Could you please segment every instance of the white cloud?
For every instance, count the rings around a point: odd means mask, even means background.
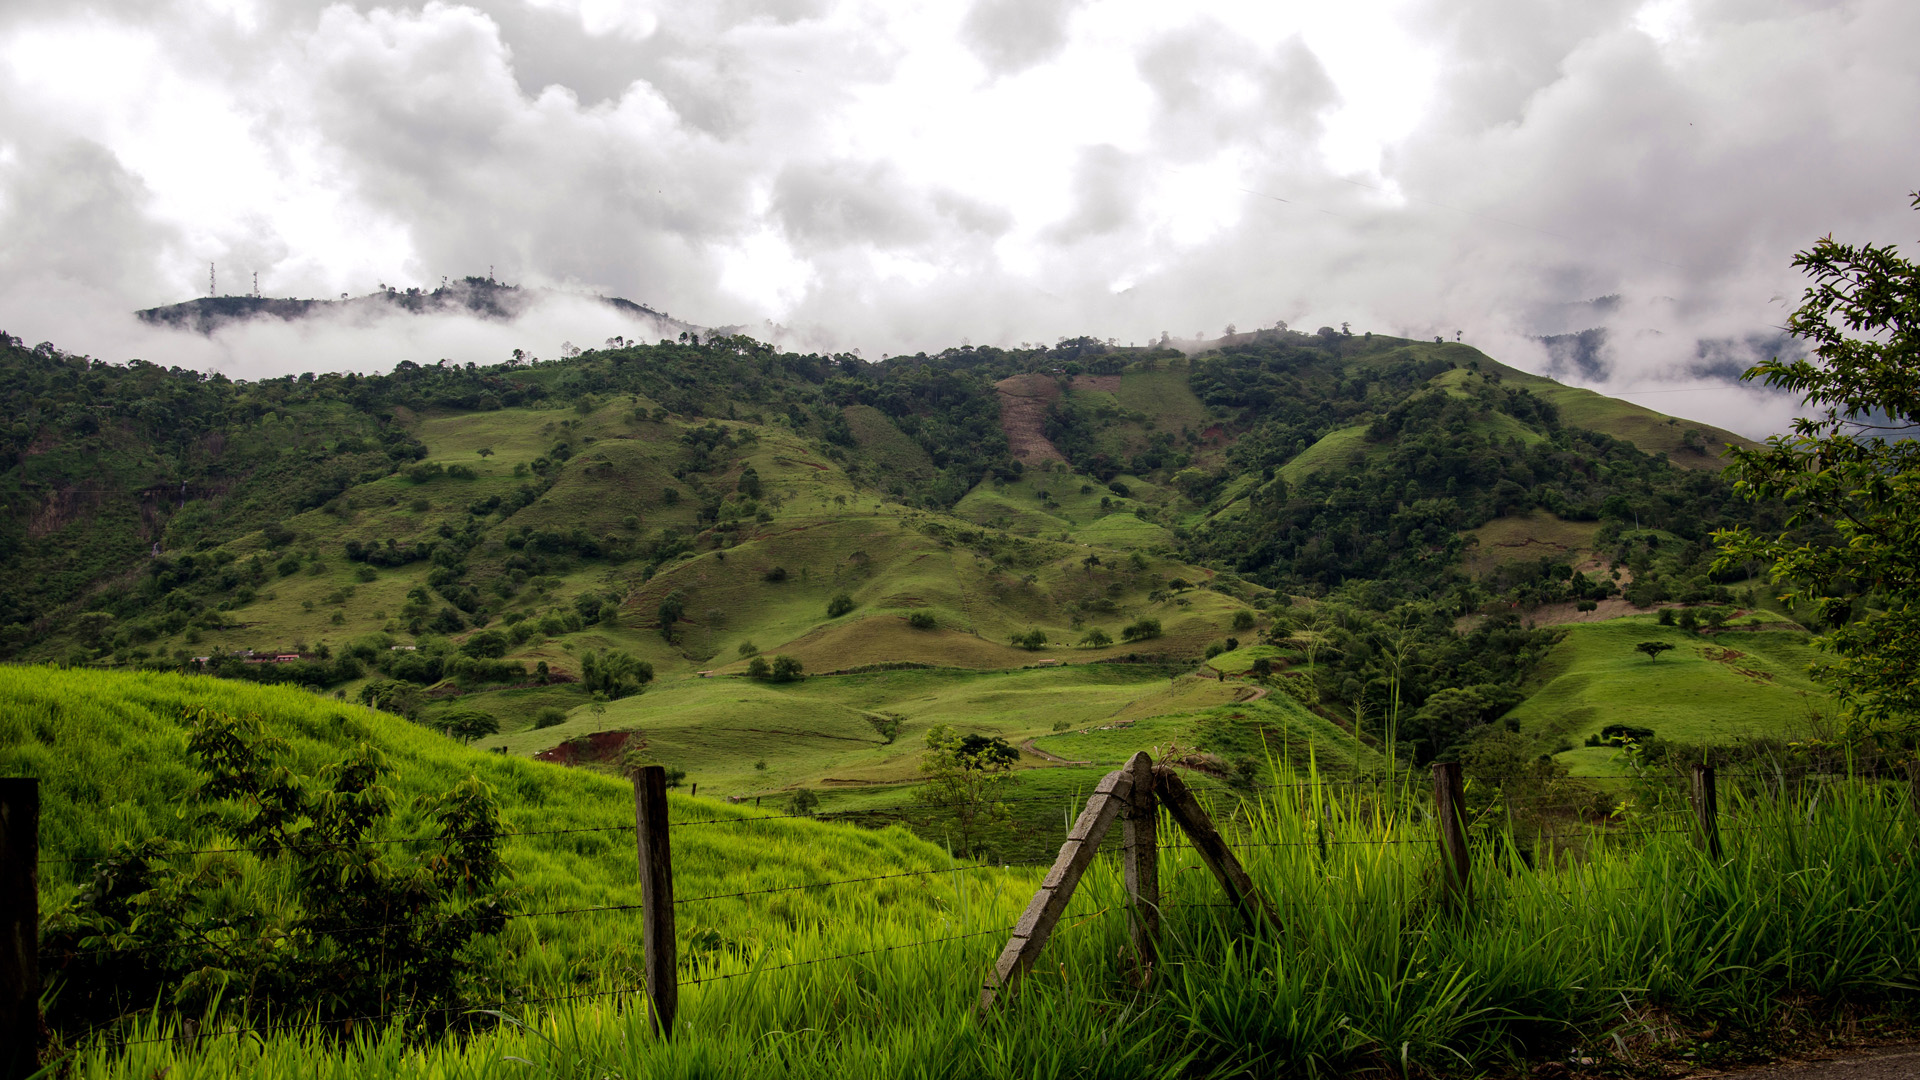
[[[1736,0],[1606,0],[1548,7],[1523,0],[1373,0],[1352,4],[1058,0],[910,6],[870,0],[500,0],[372,6],[314,0],[104,0],[85,6],[21,0],[0,15],[0,326],[109,357],[178,349],[117,321],[127,309],[196,295],[210,260],[237,286],[256,268],[269,294],[327,295],[477,272],[628,296],[701,323],[800,325],[808,340],[883,353],[1089,332],[1127,340],[1275,320],[1467,337],[1515,363],[1550,363],[1534,340],[1572,302],[1618,293],[1625,301],[1593,318],[1610,333],[1606,385],[1687,390],[1646,401],[1767,424],[1741,397],[1696,392],[1699,344],[1764,336],[1800,289],[1787,258],[1823,233],[1888,242],[1911,231],[1904,192],[1920,184],[1920,99],[1904,44],[1920,38],[1920,7],[1897,0],[1804,5]],[[237,372],[337,354],[381,367],[425,349],[498,350],[498,327],[421,334],[384,323],[357,347],[303,344],[277,330],[227,336],[217,359]]]

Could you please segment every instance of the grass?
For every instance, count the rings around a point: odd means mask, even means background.
[[[359,741],[372,744],[392,763],[397,807],[474,774],[492,788],[511,831],[604,830],[509,838],[503,848],[519,910],[538,911],[637,902],[632,827],[631,786],[604,773],[553,766],[470,748],[398,718],[291,689],[175,675],[89,672],[0,666],[0,774],[41,778],[41,851],[50,861],[103,855],[115,842],[159,835],[195,848],[229,845],[177,811],[195,782],[184,750],[182,711],[197,707],[261,716],[289,744],[293,771],[310,775]],[[826,828],[808,821],[778,820],[755,826],[751,835],[719,825],[675,833],[674,866],[678,887],[687,897],[954,864],[946,853],[901,829]],[[596,916],[519,918],[475,959],[475,971],[501,984],[550,993],[617,978],[640,965],[631,919],[610,911]],[[835,896],[830,889],[782,893],[750,907],[741,900],[714,901],[689,910],[680,923],[683,943],[707,929],[727,941],[760,940],[772,925],[800,931],[856,916],[863,925],[918,927],[960,902],[941,878]],[[53,862],[41,874],[43,912],[63,902],[84,880],[84,864]],[[715,800],[675,795],[669,801],[673,820],[743,817],[747,812]],[[1001,884],[967,886],[975,900],[1017,907],[1025,879],[1006,878]],[[266,872],[252,856],[202,856],[251,877]],[[400,835],[418,835],[426,827],[400,812],[393,826]]]
[[[1236,811],[1213,807],[1277,922],[1243,927],[1195,856],[1161,824],[1162,959],[1144,987],[1127,939],[1127,894],[1116,862],[1096,860],[1037,965],[1012,997],[984,1016],[973,1009],[978,987],[1033,879],[1019,870],[953,874],[950,889],[923,896],[919,885],[823,891],[818,923],[787,909],[764,911],[737,956],[721,950],[682,970],[680,1022],[670,1043],[651,1034],[629,973],[569,981],[570,1000],[502,1004],[503,1023],[457,1041],[413,1042],[402,1025],[364,1028],[341,1042],[293,1032],[93,1047],[78,1054],[71,1075],[92,1078],[259,1076],[644,1078],[702,1076],[844,1077],[947,1076],[1440,1075],[1523,1069],[1525,1062],[1587,1056],[1603,1069],[1640,1075],[1679,1059],[1718,1065],[1766,1053],[1792,1027],[1842,1025],[1851,1009],[1911,1011],[1917,969],[1910,936],[1920,921],[1920,865],[1907,858],[1920,827],[1903,789],[1861,781],[1824,785],[1820,798],[1774,797],[1730,780],[1723,789],[1725,856],[1708,858],[1681,829],[1592,827],[1561,818],[1555,848],[1518,851],[1496,818],[1470,821],[1470,904],[1456,909],[1441,891],[1429,815],[1415,789],[1388,790],[1377,802],[1330,797],[1344,787],[1286,789]],[[846,828],[772,822],[751,826],[756,843],[790,828],[828,853]],[[712,872],[683,864],[676,834],[675,878]],[[743,865],[762,858],[756,846],[730,852]],[[157,1039],[171,1030],[155,1022],[139,1033]],[[638,931],[621,924],[629,957]]]
[[[1536,509],[1495,519],[1462,535],[1470,541],[1463,562],[1464,570],[1477,578],[1505,562],[1526,561],[1546,557],[1578,563],[1590,551],[1599,526],[1597,522],[1571,522],[1563,520],[1544,510]]]
[[[1724,742],[1743,735],[1783,736],[1808,729],[1810,717],[1825,708],[1825,697],[1805,672],[1816,653],[1805,634],[1787,631],[1726,631],[1711,635],[1693,635],[1672,627],[1662,627],[1650,616],[1632,616],[1605,622],[1570,625],[1536,675],[1537,689],[1508,715],[1525,733],[1577,742],[1614,722],[1652,729],[1659,737],[1686,742]],[[1653,661],[1633,649],[1639,641],[1662,641],[1675,647]],[[1565,761],[1577,768],[1593,768],[1592,756],[1575,750]]]
[[[1330,432],[1290,460],[1277,471],[1290,484],[1297,484],[1312,474],[1329,469],[1345,468],[1355,456],[1363,457],[1372,450],[1366,439],[1367,425],[1355,425]]]

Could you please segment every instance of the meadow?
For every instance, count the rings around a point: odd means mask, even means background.
[[[981,978],[1039,877],[1037,869],[959,864],[902,832],[783,818],[699,827],[694,821],[747,816],[710,800],[672,799],[676,890],[687,897],[898,872],[953,871],[699,903],[681,913],[681,1018],[669,1042],[653,1036],[637,993],[638,921],[618,913],[517,919],[488,955],[511,991],[477,1005],[481,1028],[459,1039],[423,1040],[405,1014],[343,1032],[251,1021],[237,1005],[180,1039],[176,1020],[161,1015],[70,1048],[72,1075],[89,1077],[334,1076],[394,1077],[1015,1076],[1446,1075],[1577,1055],[1621,1069],[1732,1062],[1774,1051],[1800,1031],[1910,1016],[1916,967],[1910,928],[1920,924],[1920,869],[1903,855],[1920,835],[1907,784],[1796,773],[1722,781],[1724,856],[1709,857],[1674,820],[1680,778],[1648,774],[1637,784],[1638,816],[1622,825],[1582,819],[1577,783],[1534,793],[1568,811],[1518,849],[1498,803],[1472,798],[1470,901],[1456,906],[1442,890],[1423,775],[1361,785],[1320,777],[1308,759],[1303,782],[1265,789],[1250,801],[1209,801],[1278,920],[1245,926],[1177,834],[1161,824],[1164,931],[1160,962],[1144,967],[1128,946],[1126,893],[1116,862],[1095,862],[1037,968],[990,1014],[973,1010]],[[182,779],[168,714],[187,702],[263,712],[309,764],[350,738],[376,740],[398,764],[395,782],[411,792],[471,770],[494,786],[514,828],[617,826],[632,804],[618,780],[464,749],[403,722],[281,691],[186,679],[9,669],[0,679],[6,771],[43,777],[48,858],[94,853],[112,837],[162,831],[198,843],[172,810]],[[630,835],[589,833],[509,842],[520,910],[632,901]],[[53,874],[42,902],[58,904],[72,883]]]

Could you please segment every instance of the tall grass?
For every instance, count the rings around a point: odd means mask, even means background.
[[[685,987],[673,1040],[656,1039],[637,995],[614,995],[502,1007],[500,1024],[460,1040],[414,1044],[398,1024],[338,1037],[310,1033],[216,1036],[83,1051],[74,1072],[85,1077],[326,1076],[776,1077],[1345,1075],[1371,1068],[1413,1075],[1469,1072],[1600,1042],[1630,1052],[1656,1024],[1718,1025],[1723,1032],[1762,1031],[1783,1008],[1813,1012],[1875,1002],[1898,1008],[1920,1000],[1920,827],[1905,787],[1857,779],[1776,796],[1729,786],[1723,797],[1723,856],[1709,858],[1675,815],[1629,831],[1566,819],[1523,847],[1506,828],[1475,829],[1470,902],[1450,905],[1440,892],[1432,817],[1413,784],[1360,800],[1305,786],[1234,808],[1216,807],[1281,925],[1246,927],[1188,846],[1162,828],[1163,959],[1149,982],[1127,941],[1127,900],[1118,864],[1100,863],[1086,876],[1059,930],[1018,992],[984,1018],[973,1011],[979,985],[1034,877],[996,869],[934,877],[908,919],[890,918],[885,899],[840,890],[816,912],[765,919],[751,949],[710,953]],[[609,992],[632,983],[603,972],[578,992]],[[996,931],[914,948],[916,941]],[[150,1024],[147,1039],[175,1033]]]

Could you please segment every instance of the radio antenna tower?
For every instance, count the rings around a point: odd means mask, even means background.
[[[209,296],[213,297],[217,295],[215,281],[215,264],[210,261],[209,266]]]
[[[252,295],[257,299],[260,295],[258,280],[258,272],[254,271],[252,275],[253,286],[252,291]]]

